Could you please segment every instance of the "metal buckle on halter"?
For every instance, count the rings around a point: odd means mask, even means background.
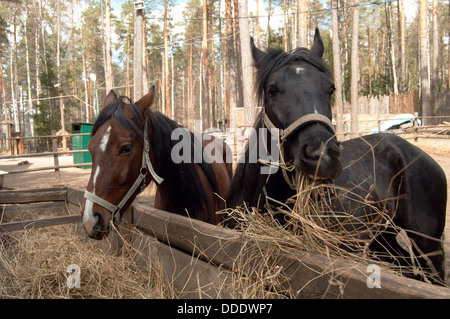
[[[112,213],[114,221],[115,222],[117,223],[120,222],[120,210],[122,210],[118,207],[116,207],[116,209]]]
[[[140,170],[140,174],[142,178],[143,181],[142,186],[141,186],[139,191],[140,193],[144,191],[144,190],[147,186],[146,179],[146,177],[148,173],[148,168],[144,166],[142,166]]]

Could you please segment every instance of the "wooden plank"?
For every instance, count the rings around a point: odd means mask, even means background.
[[[0,156],[0,160],[5,159],[15,159],[20,158],[39,157],[43,157],[59,155],[68,154],[86,153],[90,151],[88,150],[69,150],[71,151],[52,152],[36,153],[26,154],[12,155],[8,155]]]
[[[152,267],[162,270],[166,279],[175,292],[174,298],[199,298],[203,299],[212,298],[232,298],[232,292],[230,289],[230,278],[227,272],[211,265],[195,257],[180,251],[160,242],[151,236],[140,234],[135,234],[133,245],[135,254],[134,257],[138,264],[146,268]]]
[[[0,191],[0,204],[10,204],[29,203],[38,202],[61,201],[65,201],[66,197],[66,188],[48,188],[44,189],[23,190],[11,191]]]
[[[67,187],[67,191],[66,200],[67,202],[80,207],[83,205],[84,201],[84,190],[79,189],[71,187]]]
[[[58,201],[56,202],[44,202],[21,204],[3,204],[0,208],[0,223],[5,223],[19,220],[35,219],[40,212],[46,211],[50,211],[56,215],[62,215],[67,214],[66,203],[62,201]]]
[[[284,254],[277,264],[283,267],[283,274],[289,278],[289,285],[299,298],[338,298],[361,299],[408,299],[412,298],[441,299],[446,299],[450,298],[450,289],[445,287],[436,286],[408,278],[398,276],[383,269],[380,269],[380,284],[381,288],[369,288],[367,281],[372,272],[368,270],[367,266],[357,263],[334,257],[328,257],[312,253],[303,253],[298,252],[290,254]]]
[[[294,295],[307,298],[322,297],[333,298],[337,297],[352,298],[450,298],[450,289],[429,284],[398,276],[380,269],[381,288],[369,288],[367,284],[368,273],[367,266],[333,257],[327,257],[312,253],[289,253],[279,251],[270,255],[282,269],[282,273],[289,279],[289,286]],[[246,263],[246,251],[253,245],[260,250],[264,250],[267,245],[250,239],[246,239],[242,233],[227,229],[141,205],[134,204],[133,221],[137,228],[174,247],[190,252],[211,263],[233,270],[238,260],[242,263]]]
[[[243,234],[232,230],[202,222],[201,221],[170,213],[140,204],[136,203],[133,206],[133,224],[139,229],[163,242],[168,243],[172,246],[194,253],[204,259],[219,265],[223,265],[228,268],[232,268],[235,261],[242,253],[243,247],[249,241],[244,238]]]
[[[4,224],[0,224],[0,233],[4,233],[9,232],[26,230],[31,229],[35,229],[52,226],[68,224],[75,223],[79,223],[81,220],[81,216],[77,215],[67,215],[69,216],[64,216],[32,220],[17,222],[13,222]]]
[[[24,173],[41,171],[48,170],[61,169],[79,167],[90,166],[93,164],[91,163],[81,163],[79,164],[59,165],[43,167],[17,170],[10,171],[8,172],[10,175],[15,174],[20,174]]]

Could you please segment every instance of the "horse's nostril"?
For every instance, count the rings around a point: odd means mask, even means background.
[[[323,155],[324,144],[322,141],[321,144],[319,146],[315,145],[306,145],[305,148],[305,154],[307,158],[317,160]]]
[[[96,212],[93,214],[96,218],[97,216],[97,222],[93,228],[94,232],[102,232],[104,231],[105,223],[103,216],[100,213]]]

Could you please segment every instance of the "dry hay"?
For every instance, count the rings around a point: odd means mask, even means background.
[[[392,219],[388,216],[385,202],[378,202],[358,194],[360,192],[343,188],[301,173],[297,182],[297,194],[283,203],[269,197],[264,206],[268,213],[263,213],[257,208],[244,205],[234,209],[228,209],[227,213],[237,222],[237,229],[253,240],[267,244],[266,251],[270,247],[286,252],[312,252],[321,254],[328,257],[336,257],[341,258],[364,265],[376,264],[385,270],[401,276],[408,275],[420,276],[426,282],[441,282],[433,266],[431,271],[421,266],[413,251],[413,247],[420,251],[414,241],[409,239],[405,231],[400,227],[396,226]],[[382,232],[393,234],[398,244],[408,253],[402,264],[398,263],[399,253],[394,248],[385,246],[387,242],[379,240],[379,236]],[[365,206],[364,216],[356,216],[353,211],[345,211],[335,208],[340,207],[339,203],[350,198],[354,206]],[[270,272],[278,274],[276,277],[282,281],[286,280],[277,268],[260,265],[259,273]],[[385,253],[370,251],[369,246],[375,242],[387,248]],[[284,286],[279,281],[277,286]]]
[[[170,297],[171,293],[168,289],[163,275],[157,267],[144,270],[138,266],[130,256],[131,252],[126,249],[118,256],[106,253],[98,247],[94,241],[79,234],[78,225],[65,225],[33,230],[28,230],[0,237],[0,298],[161,298]],[[73,272],[69,272],[67,267],[73,263],[79,266],[81,275],[80,288],[69,288],[68,279]]]

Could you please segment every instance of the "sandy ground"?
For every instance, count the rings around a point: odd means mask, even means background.
[[[60,178],[58,181],[58,175],[52,170],[32,172],[25,174],[13,174],[5,176],[2,189],[11,190],[41,188],[45,188],[66,185],[83,189],[85,188],[88,182],[90,174],[90,169],[70,168],[60,170]],[[415,145],[421,148],[433,157],[439,163],[446,173],[447,177],[449,197],[450,198],[450,140],[438,140],[420,139]],[[11,172],[12,171],[21,169],[53,166],[53,157],[49,157],[18,159],[0,160],[0,170]],[[447,278],[447,283],[450,284],[450,200],[447,203],[447,221],[444,234]],[[154,188],[149,186],[136,200],[143,203],[152,203]],[[73,156],[64,156],[59,158],[60,165],[68,165],[73,163]],[[20,165],[18,164],[24,161],[28,161],[28,164]]]

